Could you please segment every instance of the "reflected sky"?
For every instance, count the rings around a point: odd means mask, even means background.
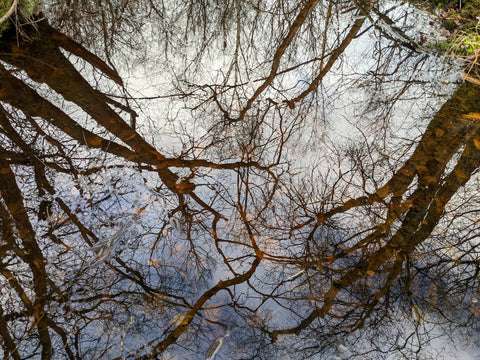
[[[0,315],[1,356],[14,359],[430,359],[476,356],[480,310],[479,253],[480,86],[465,80],[463,66],[436,53],[434,43],[439,37],[439,27],[430,16],[408,4],[310,1],[261,2],[107,2],[98,4],[46,2],[44,15],[3,31],[0,54]]]

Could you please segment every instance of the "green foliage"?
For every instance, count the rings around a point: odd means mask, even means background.
[[[37,9],[40,4],[40,0],[19,0],[17,6],[16,13],[21,15],[22,17],[27,19],[31,17],[35,13]],[[0,17],[2,17],[11,7],[13,3],[13,0],[0,0]],[[0,26],[0,33],[4,31],[10,25],[10,21],[4,21]]]
[[[478,21],[477,17],[480,16],[480,0],[470,0],[466,2],[465,2],[460,11],[462,17],[471,19],[478,22]]]
[[[427,0],[432,7],[437,9],[442,22],[443,27],[449,31],[452,35],[446,40],[435,43],[432,47],[444,53],[455,56],[465,57],[467,58],[480,53],[480,0]]]
[[[457,43],[459,46],[459,50],[464,52],[467,56],[472,55],[476,53],[476,51],[480,49],[480,34],[475,32],[470,32],[472,33],[467,33],[464,35],[459,36],[457,39]]]

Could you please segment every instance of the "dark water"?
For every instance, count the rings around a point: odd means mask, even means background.
[[[12,25],[1,34],[0,67],[0,333],[2,358],[83,359],[387,359],[474,358],[478,340],[480,248],[480,199],[478,170],[480,166],[480,85],[461,79],[467,69],[435,53],[434,44],[439,35],[434,21],[413,7],[393,3],[321,2],[312,1],[228,2],[46,2],[44,14]]]

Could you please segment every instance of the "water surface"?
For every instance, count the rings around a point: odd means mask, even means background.
[[[463,66],[436,54],[433,44],[440,34],[432,17],[411,6],[397,3],[329,2],[308,1],[230,2],[101,2],[97,4],[46,2],[43,16],[12,26],[1,34],[0,69],[0,256],[0,332],[3,358],[104,359],[430,359],[475,356],[478,336],[479,296],[479,246],[480,86],[462,80]]]

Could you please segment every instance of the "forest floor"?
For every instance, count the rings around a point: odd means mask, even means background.
[[[445,30],[447,35],[447,39],[436,43],[436,48],[446,54],[466,61],[466,73],[476,78],[480,78],[480,0],[421,0],[420,2],[436,15]]]

